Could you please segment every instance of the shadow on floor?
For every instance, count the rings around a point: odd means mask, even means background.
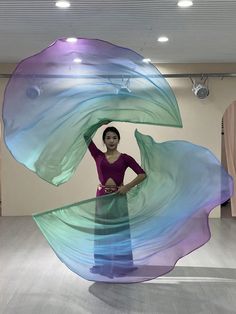
[[[210,314],[231,314],[235,313],[236,303],[236,269],[213,268],[197,267],[176,267],[173,271],[166,276],[158,278],[153,281],[135,284],[118,284],[96,283],[92,284],[89,289],[90,293],[115,309],[123,311],[125,313],[150,313],[173,314],[177,313],[182,314],[195,314],[199,313]]]

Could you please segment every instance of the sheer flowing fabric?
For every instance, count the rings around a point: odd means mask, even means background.
[[[143,168],[147,174],[147,179],[125,196],[114,194],[92,199],[34,215],[35,220],[42,232],[61,261],[77,274],[88,280],[123,283],[141,282],[164,274],[173,268],[177,260],[205,243],[209,238],[208,214],[216,206],[230,198],[233,187],[232,179],[225,171],[211,152],[204,148],[184,141],[154,142],[152,138],[136,131],[136,137],[140,150]],[[7,147],[15,159],[49,183],[59,185],[69,180],[86,152],[88,142],[100,126],[110,121],[122,121],[178,127],[183,127],[175,96],[167,82],[153,65],[143,62],[143,57],[129,49],[116,46],[104,41],[89,39],[79,39],[71,44],[62,38],[38,54],[20,62],[13,74],[6,88],[3,108],[4,136]]]
[[[168,83],[153,65],[143,62],[143,57],[130,49],[119,47],[104,41],[88,39],[79,39],[74,43],[69,43],[62,38],[38,54],[20,62],[6,88],[3,108],[4,132],[6,144],[14,158],[45,180],[55,185],[60,185],[70,179],[87,150],[87,146],[84,140],[84,134],[93,133],[97,126],[105,121],[126,121],[136,123],[154,124],[181,127],[182,123],[176,99]],[[74,62],[79,58],[81,63]]]
[[[151,137],[136,132],[136,136],[140,150],[143,166],[147,174],[147,179],[137,187],[132,189],[127,195],[127,199],[116,194],[100,197],[99,201],[104,202],[100,208],[101,216],[94,215],[98,199],[92,199],[33,216],[36,222],[58,256],[70,269],[88,280],[125,283],[149,280],[165,274],[173,268],[177,260],[202,245],[210,239],[210,233],[208,222],[208,215],[214,207],[228,199],[232,192],[232,179],[221,166],[219,162],[210,151],[202,147],[183,141],[172,141],[161,143],[155,143]],[[100,268],[96,274],[90,271],[95,264],[94,255],[95,249],[100,256]],[[129,213],[125,213],[127,206]]]

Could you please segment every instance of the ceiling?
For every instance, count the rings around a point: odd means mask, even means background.
[[[223,0],[193,0],[194,4],[190,9],[180,9],[177,5],[177,0],[71,0],[71,8],[63,10],[55,7],[55,0],[0,0],[0,63],[17,62],[42,50],[58,38],[67,37],[81,37],[102,39],[124,47],[131,48],[147,58],[151,58],[152,62],[165,63],[207,63],[236,62],[236,0],[231,1]],[[169,43],[159,43],[156,38],[161,35],[169,36]]]

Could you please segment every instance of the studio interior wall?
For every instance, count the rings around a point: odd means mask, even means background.
[[[199,100],[191,91],[192,85],[189,78],[168,79],[168,81],[177,98],[183,122],[183,129],[145,125],[135,125],[127,123],[113,123],[113,125],[119,128],[121,135],[120,151],[130,154],[139,161],[140,161],[138,148],[133,135],[136,128],[142,133],[151,135],[155,140],[160,142],[169,140],[180,139],[187,140],[199,145],[207,147],[220,159],[221,155],[221,121],[224,111],[231,102],[235,100],[235,78],[209,78],[209,84],[210,94],[208,98],[204,100]],[[1,184],[2,216],[12,216],[31,215],[32,213],[41,212],[59,207],[86,199],[94,197],[98,182],[95,165],[89,153],[87,153],[77,170],[73,178],[68,182],[58,187],[55,187],[44,181],[17,162],[14,159],[8,151],[2,138],[1,143]],[[160,64],[156,66],[163,73],[192,73],[215,72],[236,72],[236,64]],[[15,66],[12,64],[0,64],[0,73],[11,73]],[[101,138],[103,127],[96,134],[94,139],[97,145],[102,149],[104,149]],[[4,91],[7,81],[6,79],[0,79],[0,101],[2,105]],[[221,213],[218,206],[212,213],[211,217],[219,217]],[[133,177],[132,171],[128,171],[127,176],[127,180]]]

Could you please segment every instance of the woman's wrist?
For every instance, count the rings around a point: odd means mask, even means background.
[[[129,183],[124,186],[129,190],[134,187],[131,183]]]

